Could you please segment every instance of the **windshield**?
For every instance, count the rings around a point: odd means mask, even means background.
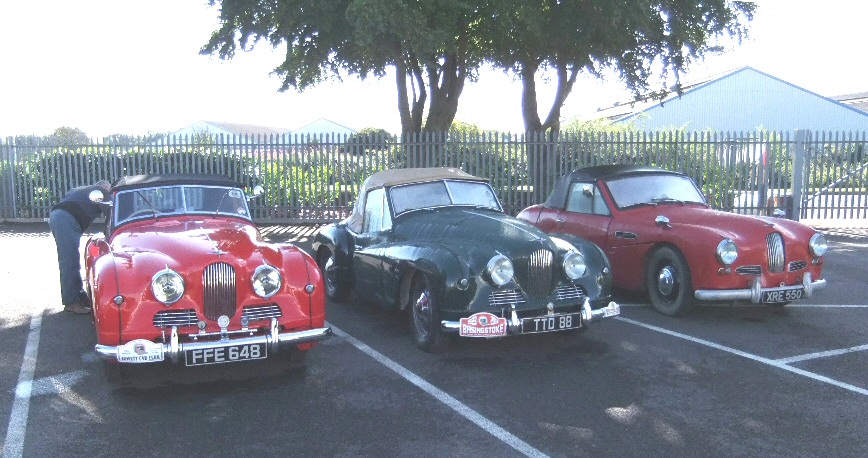
[[[651,174],[645,175],[630,176],[608,181],[607,184],[616,205],[621,208],[644,204],[679,203],[696,203],[705,204],[706,201],[692,180],[686,176],[665,174]]]
[[[201,214],[220,215],[228,215],[250,219],[246,198],[241,190],[236,188],[213,186],[188,186],[180,185],[150,188],[126,190],[117,193],[114,209],[115,225],[138,219],[160,217],[167,215]]]
[[[390,190],[393,211],[396,216],[412,210],[450,206],[467,206],[487,208],[498,211],[503,211],[493,190],[488,184],[483,182],[468,181],[445,180],[432,182],[397,186]]]

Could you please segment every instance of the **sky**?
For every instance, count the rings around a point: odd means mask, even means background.
[[[207,0],[32,0],[0,2],[0,138],[16,135],[48,135],[61,126],[78,128],[95,139],[116,133],[135,135],[174,131],[202,120],[298,129],[323,117],[356,130],[371,127],[400,132],[394,77],[330,81],[300,93],[293,90],[279,92],[280,80],[269,73],[282,61],[283,49],[261,43],[227,61],[198,53],[218,24],[218,8],[208,6]],[[750,26],[750,39],[742,44],[725,40],[726,52],[692,64],[683,82],[749,66],[823,96],[868,92],[868,63],[863,55],[868,2],[845,0],[757,0],[758,10]],[[478,82],[468,82],[460,98],[457,120],[487,129],[516,132],[523,131],[520,104],[521,83],[499,70],[483,69]],[[618,79],[608,74],[604,79],[580,76],[562,111],[563,121],[590,116],[597,110],[631,98]],[[548,110],[552,85],[540,82],[540,109]]]

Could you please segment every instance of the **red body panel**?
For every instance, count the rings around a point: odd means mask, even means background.
[[[87,283],[92,295],[98,344],[119,345],[135,339],[162,340],[168,330],[154,326],[154,314],[168,310],[196,310],[198,320],[205,323],[207,332],[219,331],[219,326],[203,314],[203,271],[208,265],[220,261],[233,266],[236,282],[237,306],[230,320],[230,329],[241,328],[242,309],[246,306],[278,305],[283,314],[278,319],[281,329],[300,330],[323,327],[325,319],[325,299],[322,277],[313,259],[308,254],[291,244],[265,244],[256,226],[242,219],[221,217],[183,216],[157,220],[145,220],[122,226],[107,240],[95,237],[87,243],[85,258]],[[181,299],[168,306],[156,300],[151,289],[152,276],[167,267],[179,273],[185,281],[185,292]],[[280,270],[283,282],[278,293],[266,299],[259,297],[253,292],[251,278],[256,268],[266,263]],[[182,336],[199,332],[198,326],[183,326],[177,330]],[[268,328],[269,320],[251,321],[249,328]],[[114,303],[117,296],[124,298],[121,306]],[[313,294],[306,291],[308,284],[314,287]]]
[[[822,258],[815,259],[810,252],[808,243],[815,230],[798,222],[777,218],[748,216],[714,210],[704,205],[669,203],[653,206],[647,205],[621,210],[614,207],[604,185],[600,185],[612,214],[608,216],[577,213],[536,205],[523,210],[518,216],[550,233],[569,233],[589,240],[600,246],[609,257],[612,266],[614,287],[630,290],[643,290],[648,257],[653,250],[662,245],[670,245],[683,255],[689,267],[694,290],[738,289],[749,288],[754,276],[736,274],[736,268],[747,266],[762,266],[761,284],[763,288],[800,284],[805,274],[809,272],[814,280],[822,279]],[[792,272],[768,273],[768,252],[766,236],[775,231],[783,237],[787,264],[799,261],[807,263],[805,268]],[[716,247],[725,237],[733,240],[738,247],[738,258],[728,271],[716,258]],[[654,220],[659,216],[667,217],[669,224],[660,226]]]

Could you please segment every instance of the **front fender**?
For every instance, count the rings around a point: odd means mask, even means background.
[[[461,255],[441,245],[429,243],[421,243],[410,245],[397,245],[384,248],[383,257],[386,269],[394,274],[387,275],[387,291],[394,291],[396,295],[396,304],[399,309],[405,309],[409,301],[409,294],[410,284],[415,274],[422,273],[428,277],[432,294],[441,299],[446,297],[449,291],[455,289],[462,278],[467,278],[472,284],[472,276],[467,260],[462,259]],[[441,300],[441,305],[447,307],[453,304],[446,304]]]
[[[551,237],[558,238],[568,242],[577,248],[585,258],[586,263],[588,267],[588,273],[577,281],[585,287],[594,305],[606,305],[611,298],[612,294],[613,272],[612,272],[610,260],[603,250],[596,244],[587,240],[570,234],[560,233],[552,233]]]
[[[291,304],[283,294],[273,296],[272,300],[284,302],[281,305],[287,313],[292,313],[309,318],[310,326],[314,328],[324,327],[325,318],[325,306],[326,300],[325,295],[324,280],[320,270],[312,256],[294,245],[285,245],[278,248],[281,256],[281,270],[285,284],[283,290],[292,299]],[[307,286],[312,286],[313,290],[309,292]]]

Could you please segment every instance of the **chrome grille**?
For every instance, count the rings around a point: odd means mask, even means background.
[[[798,271],[803,269],[806,268],[807,264],[805,261],[794,261],[789,264],[789,271],[792,272]]]
[[[269,320],[272,318],[279,318],[282,316],[282,312],[279,306],[275,304],[268,304],[270,305],[252,306],[247,306],[243,308],[242,315],[242,319],[246,318],[248,321]]]
[[[216,320],[219,316],[224,315],[231,317],[235,315],[237,301],[235,272],[232,266],[223,262],[217,262],[206,267],[203,273],[203,288],[204,292],[203,301],[203,312],[206,317],[211,320]]]
[[[187,310],[166,310],[156,313],[153,318],[153,323],[155,327],[164,328],[169,328],[173,326],[183,327],[188,326],[196,326],[198,322],[197,316],[195,310],[189,309]]]
[[[561,301],[566,300],[582,300],[586,294],[583,288],[577,285],[573,284],[560,284],[556,289],[557,300]]]
[[[523,289],[531,298],[536,299],[548,297],[552,289],[553,275],[553,255],[551,251],[545,249],[541,249],[534,252],[529,256],[526,271],[517,278]]]
[[[512,289],[508,290],[497,290],[490,293],[489,298],[489,304],[494,308],[499,308],[508,307],[514,304],[521,304],[526,302],[519,290]]]
[[[768,249],[769,272],[778,273],[784,271],[785,257],[783,241],[781,235],[777,233],[770,233],[766,238]]]
[[[743,266],[736,268],[736,272],[741,275],[758,276],[762,276],[762,270],[761,266],[757,265],[752,265],[748,266]]]

